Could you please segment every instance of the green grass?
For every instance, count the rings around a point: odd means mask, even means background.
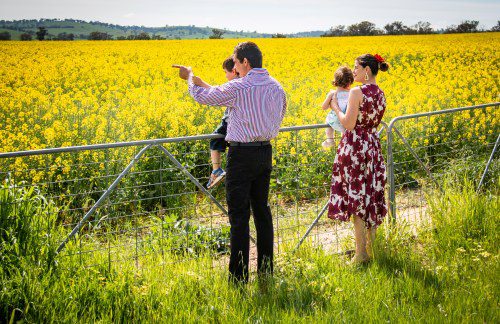
[[[429,195],[430,223],[418,229],[416,236],[403,222],[379,229],[375,262],[359,268],[348,265],[346,257],[327,254],[320,249],[304,246],[296,253],[288,252],[281,254],[276,261],[275,275],[265,289],[255,280],[243,288],[227,284],[227,271],[225,267],[213,266],[213,259],[208,255],[192,260],[183,260],[182,256],[154,254],[144,258],[138,266],[133,262],[115,263],[109,268],[104,258],[101,266],[82,268],[77,260],[44,258],[52,249],[46,247],[36,259],[24,257],[5,249],[0,250],[18,259],[15,265],[4,263],[0,272],[2,287],[0,294],[0,321],[51,322],[272,322],[428,322],[432,323],[451,322],[478,323],[499,321],[498,247],[499,235],[497,230],[499,203],[498,196],[485,192],[478,194],[468,181],[454,181],[444,186],[444,195],[437,192]],[[53,211],[53,206],[41,199],[31,199],[33,206],[26,205],[24,217],[39,215]],[[32,222],[33,226],[49,229],[54,226],[49,217],[44,217],[47,221]],[[17,199],[37,197],[35,192],[18,193]],[[30,229],[24,228],[20,243],[33,239],[26,236]],[[7,220],[10,212],[3,204],[2,219]],[[40,235],[39,240],[50,246],[51,242]],[[9,228],[9,223],[2,223],[2,232]],[[2,202],[10,197],[3,190]],[[10,242],[16,237],[15,231],[11,231]]]

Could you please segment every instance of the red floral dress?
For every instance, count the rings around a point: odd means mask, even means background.
[[[340,142],[333,166],[331,191],[329,201],[328,218],[344,221],[349,221],[351,215],[356,215],[363,219],[367,228],[376,227],[381,224],[387,213],[387,207],[385,202],[384,189],[386,181],[386,170],[377,129],[382,119],[386,106],[385,94],[377,85],[369,84],[360,86],[363,96],[355,128],[351,131],[345,131]]]

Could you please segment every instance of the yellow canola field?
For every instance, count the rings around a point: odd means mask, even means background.
[[[0,146],[2,152],[54,147],[181,136],[211,133],[220,120],[224,109],[199,105],[189,97],[185,81],[179,79],[171,64],[191,65],[195,73],[211,84],[219,84],[225,82],[221,64],[240,40],[188,40],[184,41],[158,41],[0,42]],[[386,94],[388,104],[385,120],[404,114],[494,102],[499,99],[500,66],[498,52],[500,45],[500,32],[460,35],[400,36],[292,39],[255,39],[264,54],[264,66],[283,86],[288,96],[289,106],[283,126],[323,123],[326,113],[319,107],[330,88],[334,70],[343,63],[352,66],[356,56],[365,53],[380,53],[391,65],[389,72],[379,74],[379,84]],[[483,122],[498,125],[498,114],[494,114],[491,119]]]

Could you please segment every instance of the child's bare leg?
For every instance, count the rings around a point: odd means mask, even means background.
[[[326,139],[332,141],[334,140],[334,131],[331,127],[327,127],[325,131],[326,135]]]
[[[216,150],[211,150],[210,153],[211,155],[212,169],[215,170],[221,167],[221,152],[220,152]]]
[[[325,131],[326,136],[326,140],[322,143],[323,148],[331,148],[335,146],[334,134],[334,130],[330,127],[327,127]]]

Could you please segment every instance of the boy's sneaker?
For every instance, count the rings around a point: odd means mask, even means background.
[[[323,142],[322,143],[322,147],[326,149],[330,148],[335,146],[335,140],[331,139],[328,139]]]
[[[226,174],[226,173],[222,168],[218,168],[212,172],[209,178],[207,185],[206,184],[207,189],[210,189],[216,185],[223,179]]]

